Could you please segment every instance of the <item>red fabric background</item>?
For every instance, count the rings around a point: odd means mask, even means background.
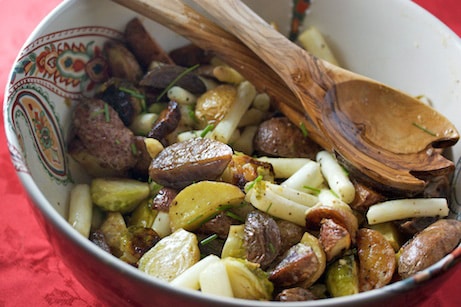
[[[0,307],[13,306],[103,306],[100,302],[83,288],[75,279],[70,272],[57,257],[38,225],[26,200],[23,188],[21,187],[9,158],[3,127],[4,120],[2,115],[0,134],[0,194],[2,198],[0,213]],[[2,45],[0,49],[0,86],[2,95],[12,63],[25,40],[39,21],[61,1],[57,0],[0,0],[0,24]],[[442,20],[457,33],[461,36],[461,0],[414,0]],[[461,266],[457,266],[457,272],[451,275],[437,291],[420,307],[439,306],[444,307],[461,306],[461,296],[459,285],[461,281]]]

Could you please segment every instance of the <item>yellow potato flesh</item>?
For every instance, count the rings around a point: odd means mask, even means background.
[[[170,224],[172,231],[182,228],[191,231],[195,230],[203,223],[207,221],[226,209],[239,205],[243,201],[245,194],[236,186],[224,182],[204,181],[192,184],[180,191],[173,201],[169,210]]]

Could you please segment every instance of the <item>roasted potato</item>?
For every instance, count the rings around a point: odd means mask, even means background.
[[[173,201],[169,210],[170,224],[173,231],[183,228],[192,231],[196,229],[202,224],[219,213],[230,208],[230,207],[239,205],[243,200],[245,195],[238,187],[227,183],[210,181],[202,181],[191,185],[180,191]]]
[[[455,248],[461,239],[461,221],[449,219],[440,219],[414,236],[412,239],[402,246],[399,252],[398,269],[398,273],[403,279],[413,275],[419,271],[428,267],[444,257],[446,255]]]
[[[357,250],[359,261],[359,290],[362,292],[374,289],[380,288],[388,284],[391,280],[396,268],[396,259],[394,249],[381,233],[375,230],[364,228],[360,228],[357,234]]]

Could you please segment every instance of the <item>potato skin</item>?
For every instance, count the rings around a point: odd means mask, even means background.
[[[181,189],[195,182],[203,180],[214,180],[220,176],[232,158],[233,151],[231,147],[223,143],[209,139],[201,138],[196,138],[185,141],[176,143],[169,146],[162,150],[152,162],[149,168],[149,176],[156,182],[164,186],[176,189]]]
[[[357,246],[359,261],[359,287],[360,293],[374,289],[380,288],[388,284],[391,280],[396,268],[396,259],[394,250],[388,241],[378,231],[366,228],[360,228],[357,234]]]
[[[429,226],[417,234],[400,249],[400,256],[398,262],[398,273],[403,278],[407,278],[437,262],[454,249],[461,239],[461,221],[450,219],[440,219]]]
[[[317,152],[322,149],[315,143],[303,135],[301,129],[290,122],[288,118],[284,117],[274,117],[261,123],[254,138],[254,147],[257,152],[264,155],[282,157],[298,157],[314,159]]]

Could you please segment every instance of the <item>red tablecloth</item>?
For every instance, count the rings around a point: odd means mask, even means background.
[[[27,203],[23,188],[21,187],[9,158],[3,127],[4,120],[2,115],[0,133],[0,194],[2,199],[0,206],[0,307],[7,306],[103,306],[100,302],[83,288],[55,254],[38,225]],[[57,0],[0,0],[0,27],[1,31],[0,66],[0,87],[3,92],[11,66],[19,50],[26,39],[38,22],[61,1]],[[461,36],[461,0],[414,0],[442,20]],[[445,282],[441,288],[434,292],[430,300],[420,306],[440,306],[444,307],[461,306],[461,266],[458,266],[456,274],[452,274]]]

